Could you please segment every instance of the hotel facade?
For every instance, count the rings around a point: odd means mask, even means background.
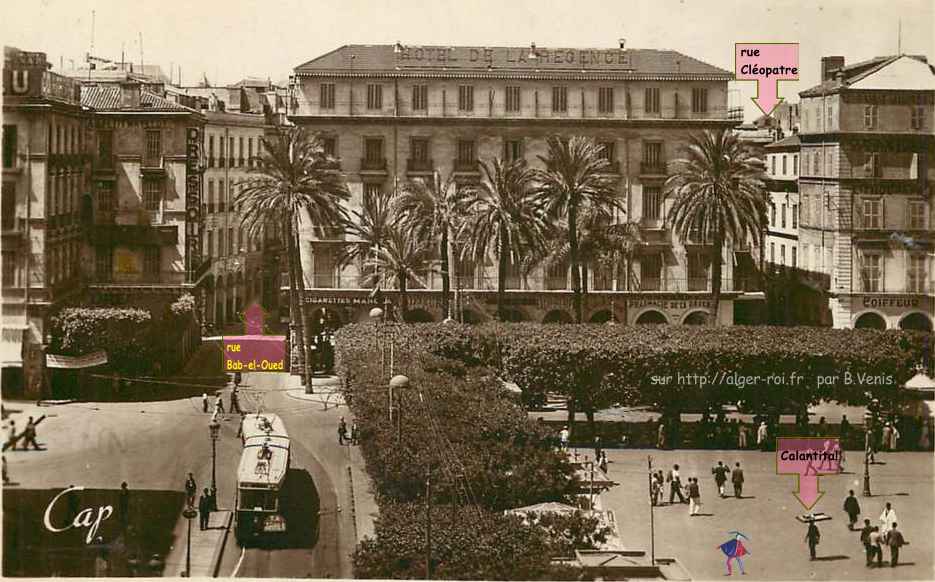
[[[385,45],[347,45],[296,67],[288,119],[323,136],[326,151],[338,158],[351,193],[350,209],[359,209],[365,197],[396,191],[405,181],[452,175],[457,183],[470,184],[480,180],[478,160],[522,158],[539,167],[548,136],[587,135],[603,145],[625,214],[618,221],[639,222],[644,240],[628,281],[622,264],[616,269],[589,268],[584,307],[585,321],[629,323],[702,323],[712,311],[710,245],[678,240],[665,225],[668,204],[663,200],[663,184],[673,170],[672,163],[690,133],[735,125],[728,117],[727,86],[731,73],[674,51],[627,49],[622,44],[616,49],[565,49],[526,47],[456,47]],[[339,230],[305,228],[300,235],[308,303],[317,314],[324,309],[335,324],[364,319],[372,306],[356,265],[341,267],[336,261],[339,248],[348,242]],[[562,322],[573,320],[569,265],[542,266],[524,278],[516,266],[510,269],[506,283],[511,320]],[[491,319],[495,313],[496,267],[492,257],[484,265],[462,260],[452,287],[459,288],[461,311],[452,316],[471,322]],[[439,321],[448,315],[441,312],[441,285],[437,263],[425,273],[426,288],[410,290],[408,320]],[[735,272],[735,253],[750,250],[725,248],[720,317],[723,324],[734,323],[734,303],[743,296],[748,274]]]

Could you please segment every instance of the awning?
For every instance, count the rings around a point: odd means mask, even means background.
[[[22,367],[22,341],[25,328],[19,327],[14,327],[8,328],[6,327],[2,329],[2,343],[0,343],[0,366],[5,367]]]
[[[46,366],[49,368],[66,369],[81,369],[99,366],[106,364],[108,360],[106,352],[102,351],[97,351],[89,354],[78,356],[71,356],[51,354],[46,354]]]

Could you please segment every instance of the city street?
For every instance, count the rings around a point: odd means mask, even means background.
[[[849,455],[848,474],[820,477],[820,490],[827,492],[811,511],[828,513],[833,520],[818,523],[821,534],[817,561],[809,561],[805,526],[794,518],[806,512],[792,493],[795,488],[795,475],[776,475],[776,453],[684,450],[669,451],[608,449],[610,478],[622,484],[602,495],[604,507],[615,512],[622,540],[626,548],[650,550],[650,523],[647,475],[647,455],[652,455],[654,470],[662,469],[664,474],[678,462],[683,483],[695,475],[699,480],[702,499],[701,516],[690,517],[688,504],[655,507],[655,555],[680,559],[695,579],[715,579],[726,575],[725,557],[717,547],[729,539],[728,532],[735,530],[748,535],[750,555],[744,559],[745,570],[750,579],[871,580],[932,579],[933,567],[931,548],[935,518],[933,506],[933,456],[929,453],[894,453],[879,456],[883,464],[871,465],[873,497],[861,497],[863,468],[858,455]],[[885,568],[865,568],[864,548],[859,542],[859,533],[846,530],[847,518],[841,507],[849,489],[854,489],[862,510],[860,524],[868,517],[875,526],[885,502],[891,502],[899,517],[899,526],[910,545],[902,549],[899,568],[889,568],[889,549],[884,549]],[[738,460],[745,472],[744,499],[719,499],[710,468],[720,459],[732,467]]]

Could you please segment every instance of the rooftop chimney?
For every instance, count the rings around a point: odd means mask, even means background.
[[[140,107],[140,98],[141,86],[139,82],[135,81],[127,81],[120,83],[120,94],[120,107],[135,109]]]
[[[821,62],[822,81],[826,81],[833,80],[835,77],[834,72],[840,69],[843,69],[845,65],[845,57],[841,56],[828,56],[826,57],[822,57]]]

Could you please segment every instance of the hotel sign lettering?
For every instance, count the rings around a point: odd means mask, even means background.
[[[202,131],[196,127],[189,127],[186,133],[186,207],[186,234],[185,261],[189,281],[191,281],[195,273],[201,264],[201,235],[203,218],[201,214],[201,190],[202,182],[200,170]]]
[[[485,65],[510,66],[520,64],[540,66],[562,65],[581,66],[597,66],[606,67],[610,65],[630,67],[629,57],[624,51],[617,49],[596,50],[582,49],[542,49],[497,47],[493,48],[471,47],[404,47],[398,54],[398,59],[404,63],[423,66],[442,63],[446,66],[458,66]]]

